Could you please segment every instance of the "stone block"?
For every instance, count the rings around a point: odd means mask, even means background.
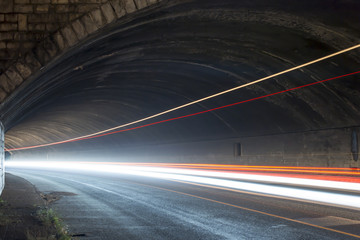
[[[93,20],[97,26],[99,28],[100,28],[106,24],[106,20],[104,19],[100,10],[101,9],[94,9],[94,10],[90,12],[90,15]]]
[[[44,47],[44,48],[47,52],[51,58],[52,58],[56,56],[59,50],[56,45],[50,38],[46,38],[43,43]]]
[[[28,39],[29,40],[34,40],[32,41],[36,40],[36,42],[41,42],[39,41],[43,40],[44,37],[44,33],[42,32],[36,33],[32,32],[34,33],[30,33],[30,35]]]
[[[67,45],[60,31],[57,31],[53,36],[54,43],[55,43],[60,51],[60,52],[64,51],[67,47]]]
[[[48,63],[50,62],[51,58],[48,54],[44,47],[40,44],[38,44],[33,50],[34,53],[37,58],[42,65],[44,66]]]
[[[77,36],[79,40],[84,38],[86,37],[88,33],[86,31],[84,26],[80,20],[77,20],[72,23],[72,27]]]
[[[23,81],[23,79],[19,73],[18,73],[14,67],[13,65],[12,67],[8,68],[8,69],[5,73],[10,80],[13,85],[15,85],[15,87],[19,86]]]
[[[6,47],[8,49],[19,49],[20,43],[18,42],[7,42]]]
[[[25,55],[25,62],[32,71],[32,72],[36,72],[42,65],[41,64],[33,52],[30,52]]]
[[[147,0],[149,6],[150,5],[155,4],[159,1],[155,0]]]
[[[27,79],[32,73],[30,68],[25,64],[21,62],[18,62],[15,64],[16,68],[22,77],[23,79]]]
[[[55,9],[57,13],[64,13],[71,12],[71,8],[70,10],[71,6],[69,5],[57,5]]]
[[[34,4],[47,4],[51,2],[51,0],[31,0],[31,3]]]
[[[0,51],[0,58],[3,62],[4,60],[2,59],[8,59],[9,57],[9,56],[8,52],[3,49],[1,50]]]
[[[136,4],[137,9],[141,9],[147,7],[147,0],[134,0],[135,2],[135,6]]]
[[[89,34],[90,34],[96,31],[97,29],[98,31],[98,28],[93,20],[90,16],[89,14],[85,15],[79,20],[83,23],[86,30]]]
[[[8,93],[12,92],[15,88],[15,86],[11,81],[5,74],[1,74],[0,77],[0,85],[2,88],[3,89]]]
[[[62,34],[66,40],[69,46],[73,46],[74,45],[79,41],[75,33],[71,27],[69,26],[67,26],[62,29],[61,30]]]
[[[29,23],[43,23],[48,22],[53,19],[50,19],[48,14],[43,14],[45,13],[40,14],[39,13],[35,14],[28,14],[26,15]]]
[[[18,15],[16,14],[5,14],[5,21],[8,22],[17,22],[18,20]]]
[[[99,0],[88,0],[87,2],[90,3],[99,4],[103,1]]]
[[[35,43],[31,41],[29,42],[21,42],[20,45],[22,49],[32,49],[34,47]]]
[[[103,14],[104,15],[107,22],[107,23],[111,23],[112,22],[116,19],[116,15],[113,8],[112,7],[110,3],[106,3],[101,6],[101,10]]]
[[[0,49],[6,49],[6,42],[2,41],[1,43],[0,41]]]
[[[112,6],[115,11],[117,18],[119,18],[125,15],[126,13],[125,9],[125,5],[123,1],[121,0],[111,0],[110,2]]]
[[[3,22],[5,19],[5,15],[4,14],[0,14],[0,22]]]
[[[19,54],[19,53],[18,49],[7,49],[9,55],[9,59],[17,59]],[[10,65],[10,63],[6,64],[9,65]]]
[[[51,3],[56,4],[68,4],[69,2],[69,0],[51,0]]]
[[[76,6],[76,11],[80,13],[87,13],[96,8],[98,6],[95,4],[80,4]]]
[[[15,34],[14,32],[13,38],[16,42],[17,41],[27,40],[27,34],[23,32],[16,32]]]
[[[12,33],[6,32],[2,32],[0,35],[0,41],[3,40],[13,40],[14,38],[14,34]]]
[[[17,30],[17,23],[4,23],[0,24],[0,31],[13,31]]]
[[[46,27],[46,24],[40,23],[38,24],[30,24],[28,25],[28,29],[31,31],[45,31]]]
[[[15,0],[14,3],[17,4],[29,4],[30,2],[30,0]]]
[[[18,30],[21,31],[25,31],[29,30],[27,28],[27,15],[23,14],[19,14],[18,17]]]
[[[127,13],[131,13],[136,11],[136,6],[133,0],[124,0],[125,5],[125,9]]]
[[[69,16],[69,21],[75,21],[73,20],[77,19],[83,15],[84,14],[74,13],[70,13]]]
[[[41,5],[37,5],[35,9],[36,12],[41,13],[45,13],[49,11],[49,5],[43,4]]]
[[[0,3],[0,13],[13,13],[13,7],[14,5],[13,0],[1,0]]]
[[[6,99],[7,95],[7,92],[6,94],[5,90],[2,89],[0,85],[0,103],[1,103]]]
[[[63,23],[67,23],[69,18],[68,14],[55,14],[48,16],[50,17],[50,21],[48,22],[53,22],[59,24]]]
[[[19,13],[33,13],[33,5],[15,5],[14,8],[14,12]]]
[[[52,32],[58,30],[59,26],[57,24],[51,23],[47,23],[46,26],[46,31]]]

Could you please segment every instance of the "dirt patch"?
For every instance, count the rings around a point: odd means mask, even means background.
[[[76,194],[69,192],[51,192],[49,193],[40,193],[41,198],[46,202],[44,203],[48,205],[60,199],[61,199],[62,196],[72,196],[76,195]]]
[[[23,239],[71,239],[67,233],[65,226],[57,215],[49,206],[53,202],[58,200],[63,196],[71,196],[76,194],[63,192],[54,192],[43,194],[37,192],[34,186],[24,179],[7,173],[6,176],[6,184],[0,200],[0,240]]]

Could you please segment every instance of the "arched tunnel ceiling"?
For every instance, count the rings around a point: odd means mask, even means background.
[[[265,1],[211,0],[165,1],[157,7],[140,12],[116,22],[87,39],[47,66],[34,78],[13,95],[2,107],[1,111],[6,130],[6,147],[11,148],[57,141],[88,134],[142,118],[168,109],[272,74],[332,53],[359,43],[360,35],[360,1],[274,1],[270,4]],[[241,137],[346,127],[359,125],[360,113],[360,77],[355,75],[287,93],[192,117],[132,131],[91,140],[63,145],[60,149],[139,144],[178,142]],[[201,103],[146,122],[156,121],[192,113],[272,93],[324,79],[360,70],[360,50],[355,50],[325,61]]]

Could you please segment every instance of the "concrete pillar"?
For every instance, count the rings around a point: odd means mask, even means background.
[[[0,123],[0,196],[4,188],[5,182],[5,173],[4,156],[4,128],[1,122]]]

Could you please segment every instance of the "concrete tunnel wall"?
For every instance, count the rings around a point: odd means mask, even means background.
[[[39,160],[54,161],[58,160],[63,161],[94,161],[143,162],[202,163],[225,164],[256,165],[330,167],[360,167],[358,159],[359,150],[359,142],[355,140],[354,135],[358,136],[359,128],[346,128],[344,129],[335,129],[297,133],[264,136],[258,137],[248,137],[229,139],[206,141],[178,143],[174,144],[162,144],[139,146],[135,146],[119,148],[110,154],[105,150],[100,148],[96,150],[78,151],[48,151],[45,156],[44,152],[38,153],[34,152],[30,154],[25,152],[20,152],[12,157],[13,160]],[[353,144],[357,144],[355,148]]]
[[[4,160],[5,162],[4,155],[4,128],[1,122],[0,123],[0,196],[4,188],[5,184],[5,169]]]
[[[7,148],[26,146],[66,139],[110,127],[156,113],[201,97],[245,83],[323,56],[357,43],[360,33],[357,10],[359,4],[354,1],[324,8],[321,1],[298,2],[288,6],[280,0],[271,6],[260,1],[242,2],[233,0],[211,1],[165,1],[159,6],[114,22],[103,30],[94,33],[45,66],[42,70],[35,73],[31,81],[20,88],[2,105],[1,112],[7,127]],[[167,125],[156,126],[138,131],[81,142],[21,152],[13,152],[12,159],[74,160],[79,159],[96,161],[191,162],[261,165],[319,166],[330,167],[359,167],[358,154],[359,145],[358,141],[360,106],[358,77],[353,76],[349,79],[270,98],[247,105],[224,110]],[[213,100],[180,111],[170,117],[185,115],[289,88],[358,70],[360,54],[358,50],[331,60]],[[241,154],[236,150],[241,145]],[[339,22],[332,17],[338,15]]]

